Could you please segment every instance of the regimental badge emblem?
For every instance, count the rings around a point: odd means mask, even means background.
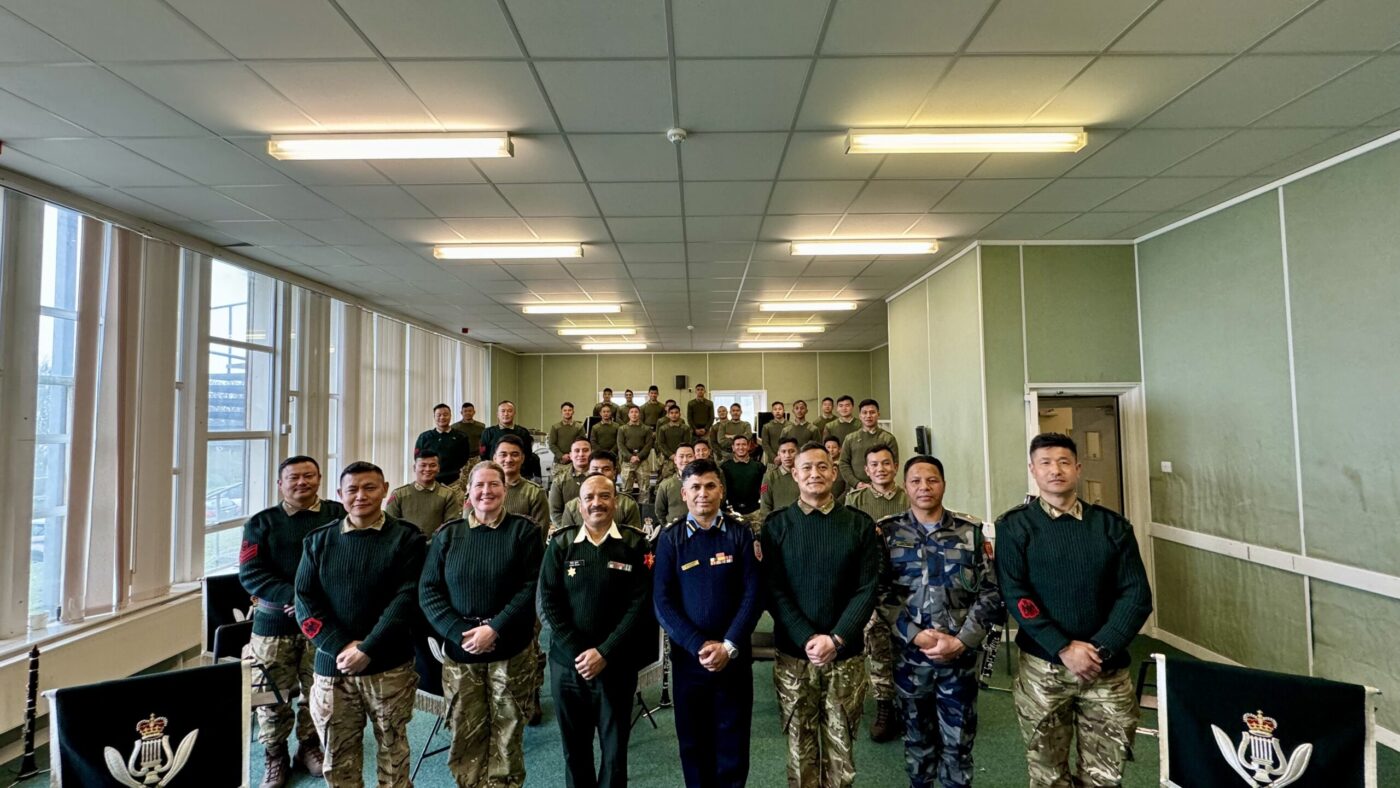
[[[1229,766],[1252,788],[1282,788],[1295,782],[1301,778],[1311,759],[1313,744],[1304,743],[1295,748],[1291,757],[1285,756],[1281,742],[1274,734],[1278,727],[1278,721],[1259,711],[1242,715],[1246,728],[1242,733],[1237,747],[1232,745],[1227,734],[1216,725],[1210,726],[1219,749]]]
[[[124,763],[118,750],[111,747],[104,747],[104,758],[108,769],[113,778],[128,788],[162,787],[168,785],[187,763],[196,742],[198,729],[190,731],[172,754],[170,739],[166,732],[168,721],[166,717],[157,717],[152,713],[148,718],[140,721],[135,726],[140,738],[136,741],[130,756]]]

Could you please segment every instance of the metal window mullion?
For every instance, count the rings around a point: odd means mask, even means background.
[[[277,352],[277,347],[272,346],[214,336],[208,334],[207,323],[207,314],[204,322],[206,322],[205,333],[209,345],[221,345],[241,349],[252,352],[271,353]],[[210,310],[206,309],[206,313]]]

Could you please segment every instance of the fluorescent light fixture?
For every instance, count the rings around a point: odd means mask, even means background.
[[[628,327],[597,327],[593,328],[571,327],[557,330],[560,336],[629,336],[636,334],[636,329]]]
[[[513,156],[513,145],[508,133],[431,133],[393,133],[280,135],[271,137],[267,143],[268,155],[281,160],[309,160],[499,158]]]
[[[614,342],[612,343],[585,343],[581,345],[581,349],[585,351],[633,351],[644,350],[648,347],[646,343],[624,343]]]
[[[868,256],[891,255],[927,255],[935,253],[938,249],[938,241],[930,239],[920,240],[846,240],[794,241],[790,243],[790,254],[794,256]]]
[[[857,307],[857,302],[841,301],[824,301],[810,302],[781,301],[777,302],[760,302],[760,311],[769,312],[807,312],[830,311],[854,311]]]
[[[1019,127],[996,128],[852,129],[848,131],[846,150],[849,154],[933,153],[1061,152],[1077,152],[1086,145],[1087,135],[1082,127],[1029,128]]]
[[[584,255],[581,243],[552,243],[550,244],[484,244],[440,245],[433,247],[434,258],[455,260],[472,259],[535,259],[580,258]]]
[[[595,303],[578,303],[574,304],[560,303],[549,303],[522,306],[523,314],[608,314],[621,312],[621,304]]]
[[[781,334],[804,333],[821,333],[825,332],[825,326],[814,324],[790,325],[775,325],[770,324],[750,326],[746,329],[753,334]]]
[[[737,344],[742,349],[793,349],[802,348],[804,343],[799,341],[742,341]]]

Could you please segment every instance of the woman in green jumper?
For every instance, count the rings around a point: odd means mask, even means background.
[[[495,462],[484,461],[472,468],[467,487],[469,506],[465,517],[444,525],[433,538],[419,585],[420,603],[429,623],[444,645],[443,686],[452,736],[448,766],[459,787],[490,784],[522,785],[525,777],[523,735],[525,712],[534,691],[534,656],[528,647],[534,632],[534,601],[544,544],[539,527],[526,516],[505,513],[506,487],[504,470]]]

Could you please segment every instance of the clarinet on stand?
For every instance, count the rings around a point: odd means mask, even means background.
[[[23,741],[23,753],[18,772],[12,787],[25,779],[39,775],[43,772],[37,768],[35,750],[35,731],[37,712],[37,702],[39,679],[39,663],[40,649],[36,646],[30,650],[27,690],[27,702],[24,720]]]
[[[658,703],[658,708],[669,708],[673,705],[670,691],[671,679],[671,668],[670,645],[669,637],[663,633],[663,656],[660,693]]]
[[[992,687],[987,680],[992,676],[1003,634],[1003,628],[999,626],[993,626],[989,631],[985,639],[983,647],[984,651],[979,676],[979,686],[983,689],[993,689],[1000,690],[1000,688]]]

